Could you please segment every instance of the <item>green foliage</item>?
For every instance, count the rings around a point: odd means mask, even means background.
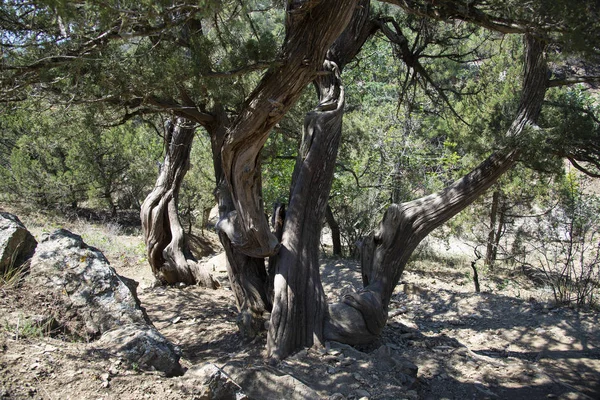
[[[23,108],[1,120],[4,131],[15,138],[9,158],[3,160],[1,184],[6,195],[13,201],[29,201],[45,208],[75,206],[86,201],[92,206],[106,207],[110,209],[138,207],[155,177],[156,165],[162,149],[160,138],[145,124],[133,121],[121,126],[101,129],[90,115],[77,108],[53,107],[40,112],[33,113]]]
[[[531,253],[527,255],[527,260],[544,271],[557,303],[585,307],[594,306],[600,293],[600,197],[589,190],[590,180],[569,172],[556,191],[558,202],[556,209],[536,221],[539,228],[526,233],[533,246]]]

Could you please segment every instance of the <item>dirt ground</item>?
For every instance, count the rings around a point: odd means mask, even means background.
[[[83,235],[88,243],[103,250],[117,272],[139,282],[138,294],[154,325],[181,350],[183,367],[190,368],[210,361],[223,368],[232,363],[241,363],[249,368],[264,366],[295,377],[313,389],[324,399],[547,399],[600,399],[600,338],[598,314],[553,307],[547,301],[547,292],[530,287],[522,278],[505,273],[503,279],[482,277],[482,293],[474,293],[467,262],[413,262],[393,296],[387,327],[376,344],[355,348],[329,342],[325,348],[304,350],[274,366],[264,358],[265,336],[246,344],[240,337],[235,324],[236,308],[228,282],[222,253],[207,259],[222,286],[218,291],[193,287],[151,287],[152,277],[144,260],[141,236],[117,230],[109,239],[98,232],[91,235],[92,225],[75,224],[66,228]],[[44,302],[39,293],[22,293],[5,286],[0,288],[0,336],[0,399],[188,399],[197,398],[184,383],[184,377],[166,378],[157,373],[126,369],[121,360],[108,358],[94,351],[92,344],[56,337],[37,336],[14,324],[15,316],[26,315],[34,302]],[[349,286],[360,287],[359,264],[353,261],[323,258],[322,276],[326,292],[332,302]],[[417,379],[387,363],[386,353],[418,366]],[[53,227],[24,221],[37,238]]]

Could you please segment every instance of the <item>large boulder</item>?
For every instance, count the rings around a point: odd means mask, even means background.
[[[37,242],[31,234],[25,227],[16,215],[5,212],[0,212],[0,275],[4,275],[7,271],[20,266],[33,255]]]
[[[137,282],[118,275],[100,251],[85,244],[81,237],[61,228],[43,238],[31,260],[28,283],[62,296],[62,300],[66,305],[83,323],[86,336],[90,339],[101,338],[95,345],[99,350],[105,350],[124,358],[131,364],[143,369],[155,369],[169,375],[177,375],[183,373],[179,361],[180,356],[177,348],[170,343],[152,326],[135,293]]]
[[[128,324],[145,324],[149,322],[143,311],[139,305],[139,301],[131,290],[125,283],[125,279],[117,274],[100,251],[85,244],[80,236],[63,229],[59,229],[43,238],[31,260],[29,281],[51,290],[59,291],[69,297],[70,304],[84,321],[88,335],[92,338],[96,338],[106,331]]]

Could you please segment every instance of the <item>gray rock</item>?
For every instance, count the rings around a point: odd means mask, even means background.
[[[85,245],[81,237],[61,228],[43,239],[39,245],[31,261],[29,280],[39,286],[65,294],[68,298],[71,306],[84,321],[87,333],[92,338],[100,336],[103,332],[129,324],[139,324],[144,325],[149,322],[145,314],[139,305],[139,301],[127,284],[132,286],[136,283],[119,276],[99,250]]]
[[[179,363],[180,353],[179,349],[174,346],[161,334],[154,327],[147,325],[136,325],[130,324],[103,333],[101,337],[94,345],[95,348],[109,352],[126,360],[133,366],[143,370],[156,370],[164,373],[168,376],[175,376],[182,375],[183,371]]]
[[[372,355],[372,361],[376,368],[381,371],[391,371],[393,370],[412,378],[417,378],[418,368],[414,363],[401,356],[399,352],[386,345],[381,345]]]
[[[92,339],[100,336],[100,340],[94,344],[96,348],[121,356],[131,364],[143,369],[154,369],[169,375],[181,375],[182,369],[179,363],[180,352],[152,326],[135,293],[137,282],[118,275],[100,251],[85,244],[81,237],[61,228],[43,239],[39,245],[30,263],[30,274],[27,279],[32,283],[62,296],[67,307],[76,313],[77,317],[83,321],[87,335]]]
[[[369,392],[363,389],[358,389],[354,391],[354,396],[360,399],[364,398],[368,398],[372,395]]]
[[[236,383],[221,369],[214,364],[207,363],[201,366],[196,366],[188,370],[183,377],[179,378],[183,389],[193,395],[194,399],[211,400],[239,400],[243,398],[248,398],[241,391],[240,386]]]
[[[232,362],[223,368],[228,375],[241,386],[243,392],[253,399],[275,399],[298,400],[316,400],[321,398],[314,390],[299,380],[274,368],[264,367],[249,367],[242,363]]]
[[[0,275],[13,268],[19,267],[32,256],[38,243],[18,218],[17,216],[6,212],[0,212]]]

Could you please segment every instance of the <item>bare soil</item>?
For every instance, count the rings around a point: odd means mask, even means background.
[[[468,261],[444,261],[443,257],[436,261],[414,261],[395,292],[389,312],[389,321],[380,339],[371,345],[353,348],[331,343],[322,348],[304,350],[270,368],[295,377],[316,391],[323,399],[528,399],[600,399],[600,337],[597,313],[552,307],[544,290],[535,288],[510,271],[497,271],[494,275],[481,273],[482,293],[474,293]],[[27,315],[55,306],[54,300],[45,298],[41,291],[21,289],[5,285],[0,290],[0,399],[190,399],[196,397],[183,382],[185,377],[167,378],[157,373],[127,369],[122,361],[93,351],[93,346],[65,333],[50,337],[22,325]],[[187,369],[210,361],[224,368],[230,363],[241,363],[249,367],[270,365],[265,356],[265,335],[249,343],[242,341],[235,324],[236,308],[228,282],[222,253],[206,259],[223,286],[216,291],[193,286],[153,288],[150,270],[144,260],[140,235],[118,231],[105,238],[100,228],[76,222],[67,227],[80,235],[98,228],[96,233],[83,238],[90,244],[103,250],[117,272],[140,283],[138,294],[154,325],[182,351],[182,363]],[[353,261],[323,258],[322,279],[330,300],[334,301],[349,287],[360,287],[359,264]],[[382,347],[418,366],[417,380],[390,367],[380,355]],[[37,239],[52,226],[23,219]]]

